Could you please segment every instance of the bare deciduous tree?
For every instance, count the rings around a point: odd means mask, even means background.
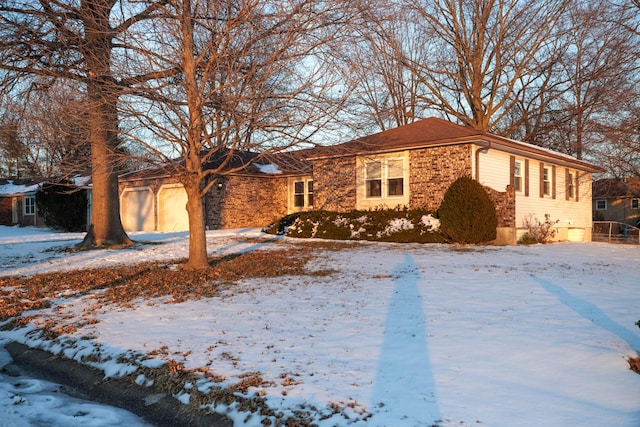
[[[608,0],[586,2],[572,2],[565,15],[564,54],[559,58],[560,72],[557,78],[562,84],[560,93],[547,112],[551,120],[547,120],[545,131],[537,143],[582,158],[586,149],[593,150],[597,145],[606,143],[608,129],[615,126],[626,113],[633,102],[634,82],[638,78],[637,47],[637,38],[631,33],[622,29],[630,26],[634,16],[618,7],[613,7]]]
[[[312,0],[265,2],[254,0],[227,0],[212,2],[205,0],[174,0],[163,9],[163,18],[153,22],[154,42],[144,54],[153,69],[179,69],[180,74],[144,87],[127,105],[131,108],[130,115],[137,118],[147,132],[153,132],[154,140],[167,142],[171,150],[167,151],[157,144],[146,144],[147,151],[152,154],[178,177],[186,190],[190,237],[189,258],[185,269],[208,268],[202,198],[221,176],[234,171],[232,165],[234,157],[240,150],[251,151],[261,156],[281,151],[309,138],[331,118],[335,109],[333,98],[340,95],[333,88],[332,69],[329,55],[323,55],[331,50],[331,43],[339,43],[340,24],[345,20],[345,7],[338,1],[317,2]],[[180,161],[171,160],[171,154],[178,152]],[[216,158],[216,168],[207,163]],[[150,138],[139,137],[138,142],[143,143]]]
[[[13,77],[7,81],[15,83],[17,78],[38,76],[42,79],[62,79],[80,82],[86,92],[90,134],[93,193],[92,202],[92,225],[83,243],[86,247],[131,243],[120,222],[117,174],[114,165],[119,144],[117,107],[119,98],[137,83],[157,76],[161,71],[141,75],[129,66],[127,61],[135,59],[135,47],[128,45],[128,36],[141,22],[154,17],[167,1],[69,0],[3,0],[0,4],[0,67]],[[114,67],[114,61],[119,61],[118,67]]]
[[[32,90],[25,96],[11,102],[12,107],[6,106],[2,109],[5,117],[13,117],[13,126],[15,126],[15,138],[20,142],[22,159],[28,167],[24,175],[30,177],[63,178],[81,174],[86,175],[90,174],[90,148],[88,142],[87,112],[85,94],[76,88],[62,86],[60,81],[51,86]]]
[[[380,1],[361,5],[359,20],[354,27],[354,36],[351,42],[343,46],[343,57],[349,71],[348,79],[355,88],[349,104],[356,130],[362,132],[385,130],[410,123],[424,111],[418,103],[418,96],[421,90],[420,80],[402,58],[409,57],[413,63],[424,63],[428,58],[422,42],[423,38],[416,35],[413,24],[406,11],[393,1]],[[402,55],[396,54],[395,48],[402,50]]]
[[[385,35],[385,40],[398,60],[419,80],[419,85],[411,84],[418,89],[416,96],[422,108],[440,111],[446,117],[481,130],[498,132],[505,135],[511,135],[522,129],[522,122],[533,115],[542,114],[547,99],[539,94],[551,91],[553,67],[558,57],[558,22],[570,0],[547,0],[531,3],[514,0],[440,0],[430,1],[414,0],[408,6],[409,12],[401,17],[409,16],[413,21],[410,36],[423,52],[416,56],[414,51],[407,51],[398,40],[379,26],[378,33]],[[524,106],[527,110],[527,117],[520,112]],[[523,135],[522,139],[527,140],[530,135]]]

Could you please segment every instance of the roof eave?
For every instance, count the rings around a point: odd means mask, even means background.
[[[337,153],[332,155],[316,156],[305,158],[309,161],[322,160],[344,157],[360,156],[365,154],[369,155],[384,154],[401,151],[448,146],[452,145],[473,144],[485,147],[491,147],[495,148],[496,144],[500,146],[502,151],[514,154],[520,154],[538,160],[548,160],[552,159],[556,164],[573,167],[592,173],[600,172],[604,172],[604,169],[585,161],[573,158],[570,156],[555,152],[531,145],[526,144],[506,138],[486,134],[484,135],[476,135],[433,141],[423,141],[394,147],[375,149],[366,152],[358,151]]]

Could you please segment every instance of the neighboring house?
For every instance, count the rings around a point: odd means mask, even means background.
[[[0,179],[0,225],[39,226],[44,225],[43,221],[38,214],[36,206],[36,193],[44,181],[31,179]]]
[[[592,197],[593,219],[601,221],[617,221],[637,226],[640,216],[640,179],[636,178],[621,179],[615,178],[607,178],[598,180],[593,183],[593,192]]]
[[[602,171],[598,167],[570,156],[434,118],[429,118],[401,127],[340,144],[276,155],[267,160],[250,153],[237,153],[233,165],[240,170],[221,178],[220,184],[208,192],[204,201],[208,229],[265,226],[286,214],[311,209],[342,211],[365,209],[404,207],[436,211],[451,183],[461,176],[469,176],[483,184],[496,204],[498,217],[498,244],[515,244],[524,232],[526,219],[544,220],[545,213],[557,220],[558,240],[591,240],[591,200],[592,173]],[[125,230],[187,230],[186,193],[176,178],[161,167],[123,175],[120,179],[121,207]]]
[[[0,225],[39,226],[44,226],[44,219],[39,215],[36,203],[36,194],[41,187],[47,183],[58,181],[55,179],[0,179]],[[90,224],[91,212],[91,178],[86,176],[77,176],[69,179],[70,182],[82,191],[86,191],[88,200],[87,213],[87,223]]]

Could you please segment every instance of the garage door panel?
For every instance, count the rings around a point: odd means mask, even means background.
[[[124,229],[128,232],[133,231],[152,231],[155,229],[154,212],[154,200],[152,192],[147,189],[142,190],[137,190],[127,191],[123,193],[121,205],[121,217]]]
[[[186,231],[189,229],[188,214],[186,209],[187,195],[184,187],[166,187],[159,190],[159,231]]]

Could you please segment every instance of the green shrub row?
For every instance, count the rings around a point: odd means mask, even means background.
[[[468,177],[462,177],[453,182],[445,194],[438,212],[434,214],[423,210],[410,210],[406,209],[358,211],[343,213],[324,211],[313,211],[290,215],[269,227],[266,232],[285,234],[292,237],[333,239],[340,240],[368,240],[398,242],[438,243],[445,242],[468,244],[476,244],[489,242],[496,239],[497,218],[495,205],[482,185]]]
[[[430,213],[422,210],[412,210],[400,209],[398,210],[356,210],[347,212],[311,211],[290,215],[269,227],[266,231],[273,234],[285,234],[292,237],[307,238],[318,238],[338,240],[364,240],[396,242],[439,243],[446,241],[439,232],[439,220]]]

